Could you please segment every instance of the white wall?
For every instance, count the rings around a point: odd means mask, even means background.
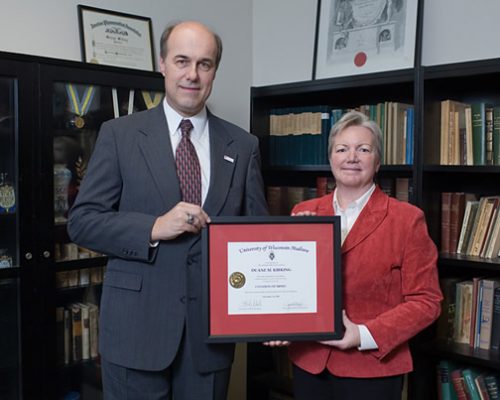
[[[165,25],[172,20],[187,19],[200,20],[215,29],[223,39],[224,45],[223,57],[209,105],[213,112],[245,128],[249,127],[249,103],[251,80],[252,56],[251,52],[252,32],[252,3],[247,0],[162,0],[152,1],[118,0],[1,0],[0,4],[3,10],[0,14],[0,51],[29,54],[77,61],[81,60],[77,5],[80,4],[149,17],[152,18],[155,55],[158,56],[158,40]]]
[[[288,82],[308,80],[312,79],[312,65],[314,50],[316,11],[316,1],[308,0],[253,0],[253,85],[258,86]]]
[[[253,62],[253,85],[257,86],[298,81],[311,79],[317,2],[309,0],[253,0],[253,47],[254,51]],[[500,0],[424,0],[424,20],[422,50],[422,65],[431,65],[500,57],[500,25],[497,20],[500,13]]]
[[[500,57],[500,25],[499,21],[500,11],[500,0],[425,0],[424,14],[422,60],[422,65],[432,65]]]

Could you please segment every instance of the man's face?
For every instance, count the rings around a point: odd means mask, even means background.
[[[183,116],[188,117],[195,115],[203,108],[211,92],[216,72],[216,57],[217,51],[215,39],[212,33],[200,24],[188,22],[175,27],[167,41],[167,50],[165,58],[160,59],[160,69],[165,78],[165,85],[166,99],[170,106]]]

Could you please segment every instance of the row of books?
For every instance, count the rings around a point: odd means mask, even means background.
[[[475,194],[459,192],[442,192],[441,197],[441,251],[445,253],[453,253],[486,258],[498,258],[500,249],[500,196],[485,196],[477,200]]]
[[[270,114],[269,150],[269,165],[321,165],[328,164],[328,157],[327,152],[330,129],[344,114],[352,109],[333,109],[325,105],[315,106],[271,109]],[[383,145],[382,164],[413,164],[413,140],[414,115],[413,106],[408,104],[390,101],[371,105],[360,105],[354,109],[362,112],[378,124],[381,129],[383,137]]]
[[[394,197],[401,201],[410,202],[413,200],[413,184],[411,178],[393,178],[385,177],[378,180],[378,184],[382,190],[389,196]]]
[[[473,348],[496,351],[500,350],[500,278],[474,277],[466,280],[456,277],[447,277],[440,280],[441,287],[444,297],[441,314],[437,324],[437,337],[441,339],[450,340],[456,343],[466,344]]]
[[[441,102],[440,140],[440,164],[445,165],[500,165],[500,106],[494,106],[485,102],[479,102],[470,104],[448,99]]]
[[[271,215],[289,215],[293,207],[300,202],[310,199],[323,196],[332,192],[335,186],[335,180],[331,177],[316,177],[316,187],[292,186],[269,186],[266,188],[267,192],[267,199],[269,210]],[[408,202],[412,200],[412,180],[409,178],[381,178],[378,183],[381,188],[386,194],[399,200]]]
[[[438,398],[441,400],[495,400],[500,399],[499,390],[498,375],[489,370],[473,367],[465,367],[447,360],[442,360],[437,364]]]
[[[317,197],[317,192],[316,188],[297,186],[268,186],[266,189],[267,195],[267,199],[270,215],[278,216],[282,215],[285,216],[290,215],[292,208],[297,204],[305,200]]]
[[[98,355],[98,317],[99,309],[96,304],[85,302],[87,303],[73,303],[64,307],[60,306],[56,308],[57,349],[57,359],[60,364],[69,364],[96,358]]]
[[[71,243],[56,243],[54,248],[55,252],[54,255],[55,261],[68,261],[72,260],[92,258],[103,257],[103,253],[96,252],[82,247],[70,242]]]
[[[101,266],[102,267],[94,267],[63,271],[59,271],[55,273],[56,281],[56,287],[60,288],[79,287],[91,285],[98,285],[102,283],[104,275],[105,267]]]

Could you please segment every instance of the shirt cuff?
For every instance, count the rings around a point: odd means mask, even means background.
[[[370,350],[377,350],[378,346],[370,332],[366,326],[362,324],[358,325],[357,325],[359,330],[360,336],[360,345],[357,349],[361,351]]]
[[[149,242],[149,246],[152,248],[156,248],[159,244],[160,241],[155,241],[153,242]]]

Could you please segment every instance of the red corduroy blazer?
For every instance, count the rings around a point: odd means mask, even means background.
[[[379,377],[403,374],[412,370],[412,360],[407,341],[437,319],[440,313],[441,293],[438,280],[436,247],[429,236],[423,212],[416,207],[388,196],[377,187],[359,216],[342,245],[343,305],[348,317],[355,323],[366,325],[378,346],[378,350],[360,351],[356,348],[344,351],[314,342],[295,342],[289,346],[289,355],[294,365],[316,375],[326,368],[333,374],[341,377]],[[303,202],[295,206],[292,212],[313,211],[320,216],[333,215],[333,193],[323,197]]]

